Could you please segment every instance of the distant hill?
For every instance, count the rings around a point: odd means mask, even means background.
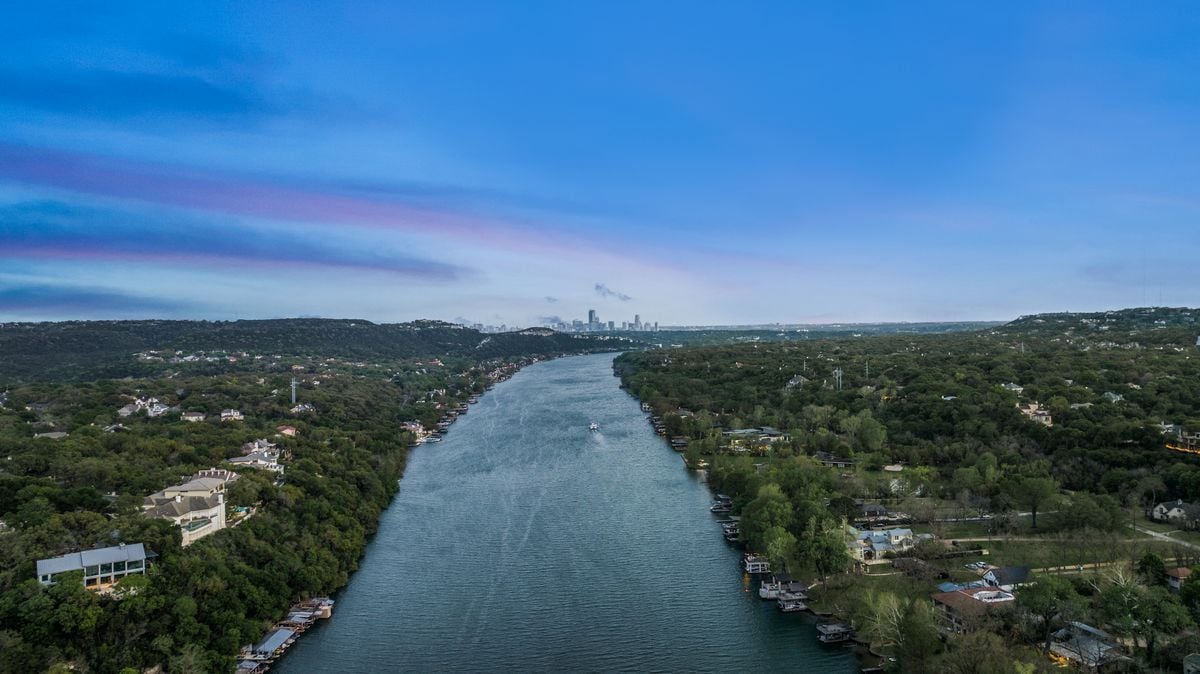
[[[1138,344],[1148,346],[1195,346],[1200,329],[1200,309],[1186,308],[1144,307],[1086,313],[1049,313],[1024,316],[995,329],[998,333],[1015,336],[1024,334],[1034,337],[1072,342],[1089,342],[1127,345]]]
[[[139,364],[135,355],[148,351],[196,353],[238,353],[324,356],[360,360],[448,357],[490,358],[535,354],[568,353],[609,350],[630,346],[632,342],[538,330],[491,334],[439,321],[419,321],[397,324],[377,324],[363,320],[297,318],[293,319],[221,321],[147,320],[135,321],[76,321],[49,323],[0,323],[0,386],[9,381],[67,379],[77,377],[119,377],[145,374],[148,367]]]

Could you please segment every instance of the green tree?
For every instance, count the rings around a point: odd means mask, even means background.
[[[774,527],[786,528],[792,522],[792,505],[777,484],[769,483],[759,488],[755,499],[749,502],[742,511],[741,528],[742,536],[753,549],[763,549],[766,531]]]
[[[1034,583],[1021,589],[1016,602],[1034,618],[1043,646],[1043,652],[1049,652],[1051,636],[1058,622],[1074,611],[1079,597],[1072,584],[1058,576],[1043,575]]]
[[[941,648],[940,636],[931,607],[925,601],[913,600],[908,603],[899,626],[899,637],[895,650],[897,660],[896,671],[906,673],[923,674],[932,670],[933,663]]]
[[[1058,483],[1050,476],[1023,476],[1014,479],[1009,482],[1006,490],[1017,503],[1031,510],[1032,528],[1037,529],[1037,515],[1039,510],[1057,496],[1059,492]]]

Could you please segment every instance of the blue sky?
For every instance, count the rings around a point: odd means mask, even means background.
[[[0,320],[135,317],[239,318],[317,315],[392,321],[425,317],[526,325],[598,311],[604,320],[631,320],[635,313],[664,324],[1001,319],[1034,312],[1195,303],[1200,293],[1200,39],[1200,9],[1190,3],[1043,3],[902,3],[807,8],[799,3],[211,3],[33,4],[10,10],[0,36]]]

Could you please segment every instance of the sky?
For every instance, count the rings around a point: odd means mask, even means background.
[[[389,322],[426,318],[524,326],[598,315],[604,321],[658,321],[661,325],[1000,320],[1037,312],[1199,304],[1200,282],[1200,5],[1191,2],[1126,3],[479,2],[256,3],[26,3],[8,8],[0,29],[0,320],[340,317]]]

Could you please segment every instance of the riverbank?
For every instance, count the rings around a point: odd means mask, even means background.
[[[739,555],[727,546],[702,508],[710,500],[705,486],[689,473],[676,470],[675,457],[665,452],[611,374],[611,355],[559,359],[528,368],[491,392],[458,421],[442,442],[413,451],[399,494],[383,517],[353,582],[337,595],[339,616],[307,633],[276,668],[282,674],[316,671],[368,672],[381,671],[680,671],[723,672],[753,668],[845,674],[854,670],[851,653],[795,638],[803,620],[765,609],[730,571],[739,567]]]

